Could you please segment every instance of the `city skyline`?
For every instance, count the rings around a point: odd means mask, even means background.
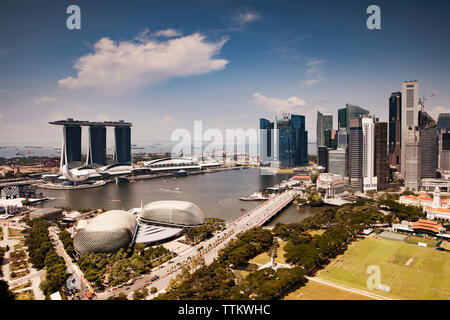
[[[445,53],[450,45],[440,40],[449,34],[450,22],[443,18],[449,3],[435,3],[426,7],[419,2],[380,3],[382,14],[382,30],[368,30],[365,26],[367,4],[358,2],[302,4],[290,2],[281,8],[274,2],[254,3],[222,2],[202,3],[195,1],[175,4],[139,2],[125,8],[120,5],[103,2],[91,3],[79,0],[82,17],[81,30],[68,30],[65,26],[67,4],[31,4],[18,1],[4,1],[0,6],[0,33],[4,40],[0,48],[0,143],[38,143],[48,145],[61,144],[55,129],[47,125],[48,121],[66,118],[100,120],[129,119],[134,125],[132,141],[168,141],[173,130],[177,128],[192,129],[194,120],[203,120],[205,128],[257,128],[259,117],[273,118],[274,113],[287,112],[306,116],[306,130],[314,133],[317,111],[333,114],[333,127],[337,128],[337,110],[349,103],[364,107],[383,121],[387,121],[390,93],[401,90],[401,80],[416,79],[422,84],[420,94],[430,97],[424,106],[436,120],[438,113],[449,111],[450,91],[449,64]],[[120,76],[113,81],[114,63],[101,62],[102,56],[113,62],[124,52],[130,54],[131,60],[123,62],[126,68],[117,71]],[[162,59],[150,47],[167,50],[168,58],[163,69],[156,71],[151,59]],[[421,12],[420,24],[405,23],[416,18],[417,11]],[[10,134],[19,129],[20,134]],[[412,42],[409,34],[415,34]]]

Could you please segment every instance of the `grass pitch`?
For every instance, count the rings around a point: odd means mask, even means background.
[[[390,298],[397,299],[450,299],[450,253],[436,250],[432,248],[426,248],[404,242],[382,239],[369,238],[352,243],[344,254],[338,257],[323,270],[318,273],[318,277],[340,284],[345,285]],[[381,273],[381,284],[390,286],[390,292],[386,293],[375,289],[371,290],[367,288],[367,280],[370,275],[365,272],[370,265],[376,265],[380,267]]]

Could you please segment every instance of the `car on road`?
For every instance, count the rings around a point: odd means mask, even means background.
[[[153,276],[150,280],[150,282],[153,282],[159,279],[159,277],[160,276],[157,275]]]

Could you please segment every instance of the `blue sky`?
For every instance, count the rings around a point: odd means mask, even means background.
[[[316,110],[333,113],[337,118],[337,109],[349,103],[367,107],[383,120],[387,120],[388,98],[391,92],[399,91],[403,80],[419,79],[421,93],[430,96],[425,107],[433,115],[450,110],[450,42],[450,3],[446,1],[172,1],[36,1],[2,0],[0,4],[0,143],[60,144],[60,128],[49,126],[48,121],[68,117],[90,120],[125,120],[133,122],[133,138],[135,142],[169,140],[171,132],[177,128],[192,129],[194,120],[203,120],[203,128],[257,128],[259,117],[273,118],[273,110],[304,114],[307,119],[310,141],[315,142]],[[373,3],[381,7],[381,30],[367,30],[365,9]],[[67,30],[66,25],[66,7],[76,3],[81,9],[81,30]]]

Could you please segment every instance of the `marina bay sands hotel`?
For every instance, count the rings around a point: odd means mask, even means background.
[[[89,128],[88,154],[87,154],[86,165],[97,166],[106,166],[107,164],[106,127],[114,127],[115,146],[113,155],[115,164],[131,164],[131,128],[132,124],[121,120],[117,122],[108,121],[102,122],[79,121],[69,118],[66,120],[61,120],[50,122],[50,124],[63,126],[63,139],[61,151],[61,161],[60,165],[61,169],[65,165],[76,164],[81,164],[81,142],[82,126]]]

